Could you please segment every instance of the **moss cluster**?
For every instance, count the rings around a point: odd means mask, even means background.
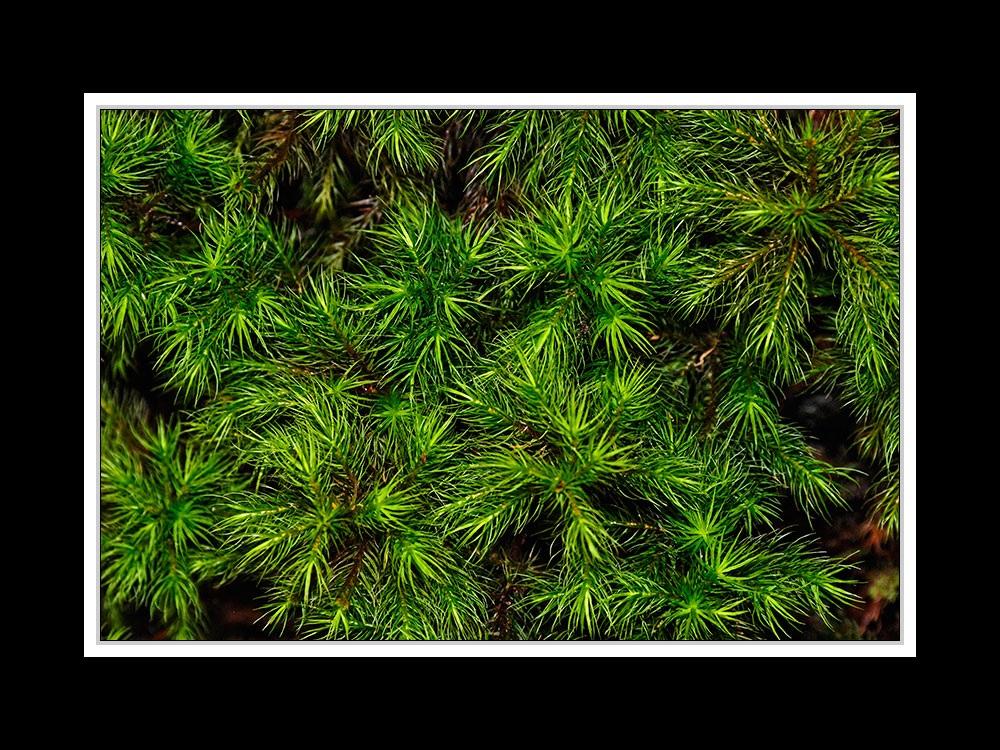
[[[899,531],[899,147],[896,111],[596,110],[103,110],[100,114],[101,559],[102,638],[131,638],[137,614],[179,640],[205,637],[205,590],[241,579],[260,587],[262,625],[282,637],[378,640],[702,640],[786,638],[809,616],[831,620],[854,600],[850,562],[825,555],[804,523],[848,505],[858,482],[869,488],[867,510],[888,534]],[[782,411],[790,393],[834,393],[860,427],[836,460]]]

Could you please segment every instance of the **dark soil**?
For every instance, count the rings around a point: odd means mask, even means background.
[[[795,640],[863,640],[900,641],[900,553],[898,539],[892,539],[873,522],[866,511],[869,501],[867,483],[862,479],[858,483],[844,486],[844,494],[850,508],[833,512],[828,519],[800,519],[799,523],[811,526],[827,553],[834,557],[850,559],[857,567],[855,576],[858,583],[850,588],[862,600],[856,607],[842,608],[837,614],[838,622],[827,625],[817,617],[809,618],[796,636]],[[857,423],[849,411],[833,396],[827,393],[806,391],[791,395],[783,405],[782,414],[800,425],[811,438],[811,445],[817,456],[835,466],[851,466],[867,471],[865,464],[850,448]]]

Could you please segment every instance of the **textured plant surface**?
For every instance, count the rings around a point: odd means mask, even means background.
[[[250,589],[261,638],[384,640],[709,640],[790,638],[811,621],[835,638],[845,612],[864,610],[857,556],[899,534],[899,151],[895,111],[667,110],[316,111],[104,110],[100,114],[101,542],[102,638],[210,638],[218,591]],[[848,513],[872,536],[829,549],[816,528]],[[807,418],[826,403],[850,417],[835,451]],[[868,577],[867,590],[893,602],[899,582],[890,569]]]

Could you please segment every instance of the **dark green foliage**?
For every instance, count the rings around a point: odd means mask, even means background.
[[[899,157],[892,111],[673,111],[107,111],[101,112],[101,561],[103,637],[126,637],[137,612],[181,639],[205,635],[204,590],[238,579],[257,583],[264,625],[282,637],[388,640],[785,638],[812,614],[829,621],[853,601],[851,563],[822,554],[808,523],[846,505],[853,479],[866,474],[873,487],[870,512],[888,531],[899,532]],[[859,420],[850,462],[833,463],[781,408],[792,389],[823,387],[837,394]],[[160,414],[133,387],[152,371]]]

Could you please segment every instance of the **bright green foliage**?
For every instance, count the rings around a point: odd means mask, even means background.
[[[147,607],[167,628],[171,638],[197,638],[204,623],[198,586],[226,575],[227,558],[220,550],[216,527],[221,496],[242,484],[226,457],[204,445],[187,443],[177,425],[150,419],[141,403],[104,388],[101,395],[101,493],[102,503],[101,550],[102,582],[105,587],[105,605],[119,616],[135,607]]]
[[[813,613],[827,620],[852,601],[850,563],[826,556],[789,509],[808,522],[846,504],[853,471],[830,464],[781,406],[791,387],[827,387],[849,404],[861,423],[854,448],[875,487],[873,515],[898,532],[899,376],[899,184],[892,112],[659,111],[191,111],[101,112],[102,600],[105,637],[129,637],[128,615],[143,611],[176,638],[201,638],[205,625],[201,591],[240,578],[259,585],[264,625],[285,637],[381,640],[590,639],[747,639],[788,636]],[[154,417],[126,387],[150,369],[171,413]]]

